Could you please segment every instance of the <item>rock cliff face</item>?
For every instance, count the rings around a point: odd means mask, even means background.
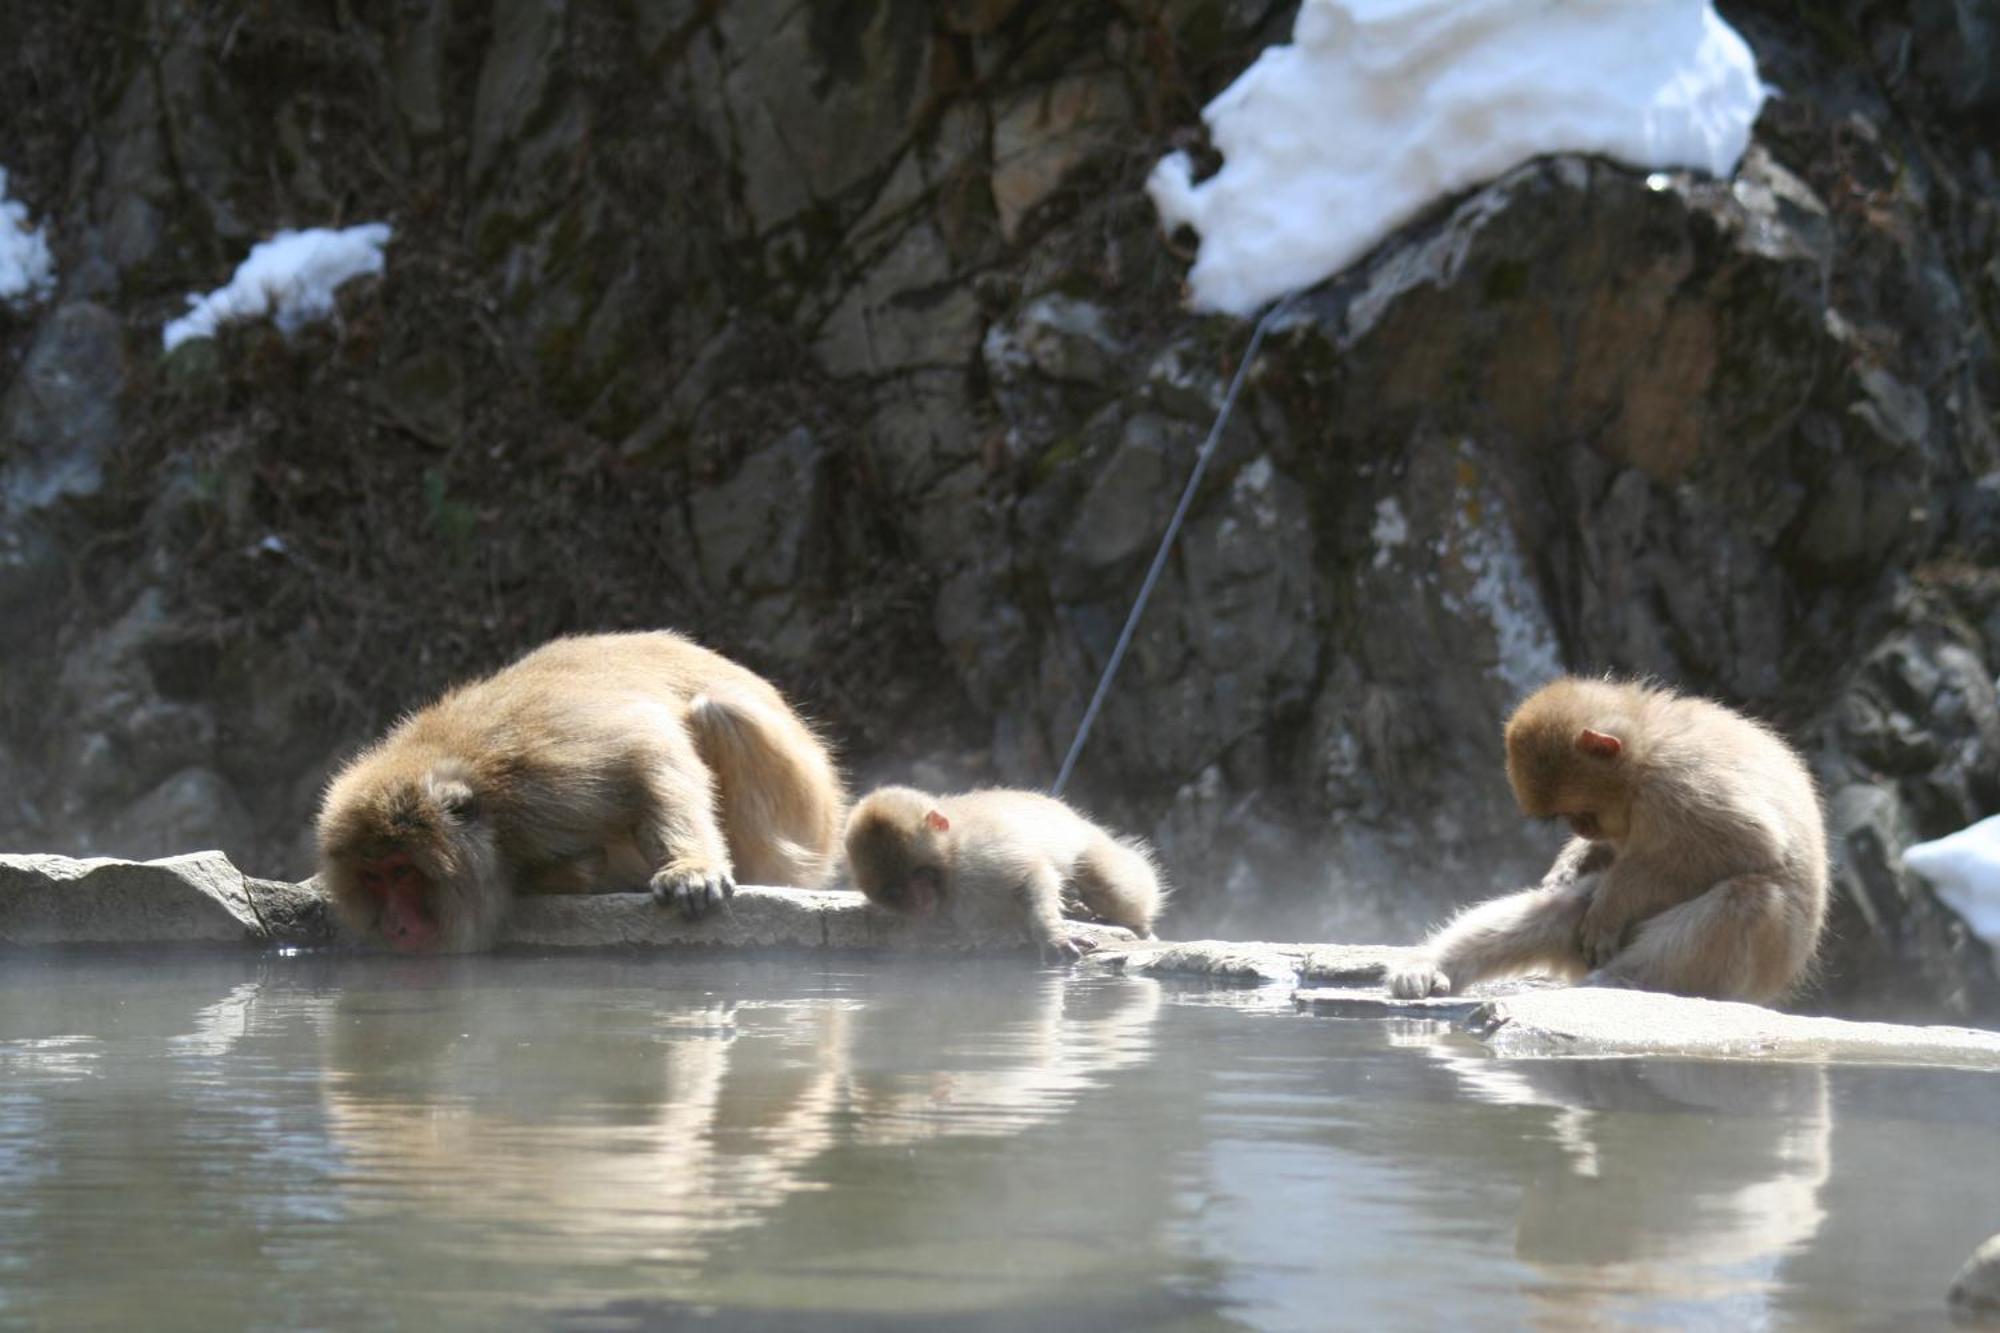
[[[1193,142],[1200,104],[1290,26],[1290,8],[1208,0],[1073,5],[496,0],[487,5],[67,5],[35,0],[0,13],[0,166],[50,234],[62,275],[50,301],[0,309],[0,845],[141,856],[219,844],[258,874],[303,874],[306,824],[328,766],[410,703],[562,630],[674,624],[772,674],[829,725],[859,781],[1044,783],[1052,776],[1248,330],[1179,309],[1183,254],[1157,234],[1139,183],[1164,147]],[[1725,5],[1778,89],[1737,180],[1639,175],[1601,161],[1546,159],[1438,208],[1300,305],[1268,345],[1073,788],[1094,811],[1156,838],[1182,891],[1175,932],[1405,938],[1452,902],[1523,881],[1554,843],[1513,814],[1498,764],[1498,723],[1520,692],[1563,667],[1651,672],[1769,717],[1808,749],[1828,793],[1842,870],[1822,1006],[1982,1008],[2000,1000],[1989,953],[1898,867],[1900,847],[2000,808],[2000,359],[2000,186],[1985,125],[2000,106],[2000,8],[1990,0]],[[274,229],[377,220],[395,225],[386,278],[345,288],[339,322],[290,340],[252,325],[160,355],[159,328]]]

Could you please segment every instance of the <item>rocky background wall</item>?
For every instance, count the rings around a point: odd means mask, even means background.
[[[0,310],[0,847],[145,856],[218,844],[255,875],[307,874],[309,818],[328,768],[402,709],[559,631],[673,624],[771,674],[828,725],[858,781],[1046,783],[1053,774],[1248,331],[1178,307],[1187,247],[1158,234],[1140,182],[1166,147],[1198,144],[1199,106],[1290,26],[1293,6],[1229,0],[989,0],[265,3],[20,1],[0,7],[0,164],[53,243],[62,276],[51,299]],[[1514,815],[1499,764],[1498,723],[1523,691],[1563,667],[1651,672],[1771,718],[1808,749],[1831,800],[1841,891],[1820,1008],[1994,1013],[1991,956],[1897,864],[1900,847],[2000,809],[2000,359],[2000,186],[1990,125],[2000,109],[2000,4],[1985,0],[1725,2],[1777,89],[1738,180],[1647,177],[1596,160],[1544,160],[1439,208],[1305,304],[1269,344],[1072,790],[1091,809],[1157,839],[1180,891],[1172,933],[1406,939],[1453,902],[1527,881],[1557,839]],[[252,325],[161,355],[159,328],[278,227],[392,222],[387,277],[348,285],[338,322],[288,340]]]

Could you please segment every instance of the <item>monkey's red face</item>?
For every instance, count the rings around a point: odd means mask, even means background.
[[[902,885],[895,904],[897,909],[914,916],[927,916],[935,911],[942,897],[942,875],[935,866],[916,866],[910,870]]]
[[[440,930],[433,906],[432,881],[406,852],[398,851],[360,863],[357,874],[360,885],[377,909],[377,930],[390,947],[400,952],[424,952],[436,947]]]

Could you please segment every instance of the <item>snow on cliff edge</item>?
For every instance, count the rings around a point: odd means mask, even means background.
[[[1190,278],[1194,308],[1242,315],[1342,270],[1428,203],[1485,181],[1532,157],[1555,152],[1599,153],[1642,169],[1689,167],[1727,176],[1743,154],[1765,93],[1748,46],[1705,0],[1304,0],[1290,44],[1268,49],[1202,112],[1224,166],[1198,185],[1186,154],[1170,154],[1155,167],[1147,187],[1165,226],[1191,225],[1202,237]]]
[[[163,350],[170,352],[190,338],[212,338],[222,324],[269,316],[287,337],[308,323],[329,318],[335,310],[335,291],[349,279],[384,271],[384,249],[393,232],[386,223],[370,223],[338,230],[322,228],[281,232],[253,247],[228,284],[204,296],[188,295],[189,313],[166,324],[162,330]]]

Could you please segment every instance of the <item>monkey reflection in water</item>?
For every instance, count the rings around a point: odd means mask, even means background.
[[[1646,684],[1566,677],[1539,690],[1519,707],[1505,728],[1507,774],[1523,814],[1536,818],[1562,817],[1575,834],[1538,887],[1473,905],[1424,941],[1420,959],[1391,973],[1388,988],[1401,998],[1448,994],[1487,979],[1540,971],[1563,980],[1763,1003],[1784,997],[1810,968],[1825,914],[1828,872],[1821,806],[1812,778],[1798,754],[1770,729],[1719,704]]]
[[[578,1022],[563,985],[506,985],[453,960],[383,960],[383,987],[350,986],[327,1008],[321,1028],[329,1073],[324,1095],[331,1136],[362,1179],[413,1182],[418,1197],[380,1203],[385,1213],[419,1206],[435,1231],[454,1225],[480,1237],[527,1232],[525,1261],[560,1264],[606,1251],[698,1262],[723,1236],[764,1223],[791,1195],[822,1189],[842,1150],[908,1146],[951,1137],[1011,1137],[1060,1119],[1119,1072],[1150,1064],[1163,994],[1150,979],[1082,993],[1054,973],[1027,987],[967,985],[960,969],[855,996],[728,1003],[633,1025]],[[553,965],[598,994],[628,988],[649,1008],[658,994],[658,970],[591,959]]]
[[[1423,1048],[1452,1071],[1464,1096],[1498,1106],[1549,1108],[1547,1130],[1527,1157],[1533,1169],[1522,1181],[1516,1228],[1516,1254],[1555,1280],[1534,1322],[1537,1327],[1583,1329],[1646,1322],[1648,1302],[1727,1301],[1732,1312],[1774,1299],[1781,1263],[1811,1244],[1827,1220],[1823,1192],[1832,1173],[1832,1106],[1827,1069],[1821,1065],[1715,1061],[1496,1060],[1432,1041]],[[1784,1311],[1770,1309],[1759,1322],[1782,1319]]]

